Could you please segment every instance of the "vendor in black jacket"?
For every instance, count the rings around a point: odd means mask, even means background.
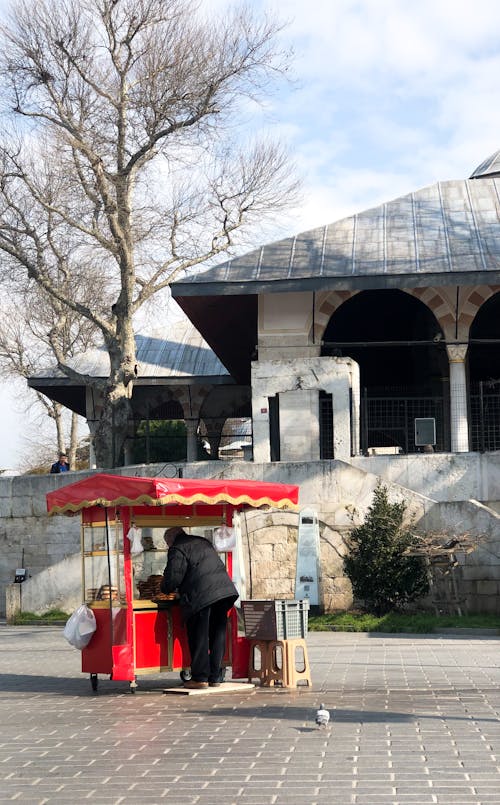
[[[182,610],[186,625],[191,659],[191,680],[184,683],[187,688],[203,688],[220,685],[221,669],[225,649],[227,613],[238,597],[238,593],[212,543],[202,537],[186,534],[179,525],[165,530],[164,538],[169,548],[167,563],[161,585],[162,592],[168,594],[178,590]]]

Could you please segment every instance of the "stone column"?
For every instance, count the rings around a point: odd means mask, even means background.
[[[198,419],[186,419],[185,423],[187,431],[187,453],[186,462],[197,462],[197,437]]]
[[[335,459],[349,461],[351,456],[351,414],[350,395],[349,376],[346,374],[333,375],[328,384],[325,384],[325,391],[332,394],[333,406],[333,454]]]
[[[468,414],[467,409],[467,390],[465,364],[467,345],[447,345],[447,351],[450,369],[450,412],[451,434],[451,452],[469,452]]]
[[[133,458],[134,439],[136,430],[136,423],[131,421],[127,427],[127,435],[124,444],[123,448],[124,454],[124,466],[129,466],[134,463]]]
[[[210,448],[210,456],[211,460],[219,460],[219,449],[223,427],[225,422],[225,418],[211,419],[204,419],[207,433],[207,438]]]
[[[127,438],[124,444],[124,466],[130,466],[133,462],[133,442],[131,438]]]
[[[89,452],[89,469],[96,469],[97,465],[96,459],[94,442],[95,432],[101,416],[103,402],[102,393],[97,389],[87,385],[86,390],[86,418],[90,433]]]
[[[7,623],[11,623],[15,617],[22,612],[22,583],[14,583],[10,584],[7,584],[5,588],[6,596],[6,619]]]
[[[87,424],[89,428],[89,469],[96,469],[97,467],[94,440],[94,436],[97,423],[95,421],[91,421],[87,420]]]

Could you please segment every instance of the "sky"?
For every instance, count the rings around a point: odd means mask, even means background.
[[[482,161],[500,147],[500,5],[489,0],[420,0],[416,3],[398,0],[252,0],[248,4],[260,13],[275,13],[285,24],[280,37],[284,46],[293,49],[292,67],[293,81],[272,94],[254,116],[254,121],[287,144],[303,183],[301,204],[297,209],[282,213],[276,223],[276,237],[289,236],[323,225],[442,180],[467,178]],[[0,389],[0,468],[15,468],[23,450],[26,419],[24,400],[29,392],[4,380]],[[230,4],[225,0],[204,0],[208,8],[222,12]],[[256,231],[254,246],[262,244]],[[0,0],[0,14],[7,3]]]

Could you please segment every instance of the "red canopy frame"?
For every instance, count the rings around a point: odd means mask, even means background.
[[[67,485],[46,495],[47,510],[50,515],[59,514],[70,514],[95,506],[111,507],[119,505],[133,506],[138,505],[163,506],[171,504],[191,505],[198,502],[207,504],[228,503],[237,506],[247,505],[253,507],[269,506],[276,508],[297,508],[299,487],[294,485],[262,482],[238,479],[225,480],[203,479],[178,479],[164,478],[132,477],[97,473],[91,477]]]

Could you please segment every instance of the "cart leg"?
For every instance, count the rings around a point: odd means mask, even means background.
[[[130,682],[130,692],[134,695],[138,686],[137,682],[135,679]]]
[[[90,681],[91,687],[94,692],[96,692],[98,688],[98,675],[94,673],[90,673]]]

